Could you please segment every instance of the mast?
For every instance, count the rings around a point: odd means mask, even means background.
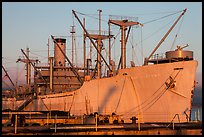
[[[37,71],[37,69],[36,69],[34,64],[31,62],[38,62],[39,60],[38,59],[34,60],[33,59],[29,59],[29,55],[28,57],[29,53],[28,55],[22,50],[24,49],[21,49],[21,52],[25,55],[26,59],[20,59],[20,58],[16,61],[19,62],[20,61],[25,63],[30,67],[28,67],[30,71],[31,67],[31,64],[37,73],[38,72],[41,78],[46,82],[47,85],[47,82],[42,76],[40,72],[41,71]],[[28,76],[29,74],[29,72],[28,72],[27,73],[27,82],[29,81],[30,77]],[[27,83],[28,87],[30,88],[30,83],[31,82]],[[27,52],[28,54],[28,50],[29,50],[27,47]],[[29,89],[28,89],[29,91],[31,90]],[[27,70],[28,71],[28,68]]]
[[[163,42],[172,30],[180,19],[184,14],[186,12],[187,8],[186,8],[179,17],[174,23],[164,36],[160,41],[158,44],[149,56],[148,58],[145,58],[144,65],[147,65],[149,60],[151,57]]]
[[[115,25],[120,26],[121,32],[121,69],[122,69],[126,68],[126,43],[128,36],[126,39],[126,34],[127,26],[139,25],[143,25],[138,22],[130,21],[127,20],[129,19],[124,19],[122,20],[109,20],[109,22]]]
[[[30,60],[29,57],[29,48],[26,48],[26,53],[23,52],[23,53],[26,57],[28,59],[20,59],[20,58],[16,61],[19,62],[20,61],[26,63],[26,82],[28,90],[30,93],[31,85],[31,62],[37,62],[37,60]]]
[[[50,46],[49,37],[48,39],[48,45],[47,43],[48,49],[48,65],[49,63],[49,59],[50,55],[49,51],[50,53]]]
[[[94,47],[100,55],[106,65],[111,72],[112,72],[112,71],[105,59],[101,54],[94,42],[91,38],[90,35],[85,28],[79,19],[74,10],[72,10],[73,13],[76,18],[79,22],[81,26],[86,33],[86,35],[89,39],[93,45]]]
[[[109,50],[108,54],[109,60],[109,65],[111,68],[111,43],[110,30],[110,22],[108,22],[109,30],[108,28],[109,36]]]
[[[74,38],[75,30],[73,25],[72,27],[71,25],[72,29],[70,33],[72,34],[72,62],[74,65]]]
[[[122,69],[126,68],[126,53],[125,38],[126,28],[123,24],[121,27],[121,54],[122,58],[121,63],[121,69]]]
[[[83,31],[83,35],[84,33],[83,38],[83,48],[84,54],[83,52],[84,56],[84,77],[86,74],[86,70],[85,72],[86,64],[86,33],[87,32]],[[85,27],[85,18],[83,18],[83,24]]]
[[[54,69],[53,64],[54,57],[50,57],[49,60],[50,58],[50,93],[54,92],[53,91],[53,67]]]
[[[90,44],[90,57],[91,63],[92,61],[92,54],[93,48],[92,50],[93,47],[91,41]],[[90,62],[90,67],[92,67],[92,63],[91,64]]]
[[[99,37],[97,39],[97,48],[99,52],[97,54],[97,78],[101,78],[101,58],[100,54],[101,56],[102,45],[101,38]],[[98,36],[102,36],[101,35],[101,14],[102,10],[98,10],[99,12],[99,32]]]
[[[27,80],[28,90],[30,93],[31,83],[31,69],[30,62],[28,61],[26,62],[27,74]],[[26,52],[29,59],[29,48],[27,48]]]

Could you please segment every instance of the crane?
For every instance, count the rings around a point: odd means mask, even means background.
[[[182,13],[179,17],[174,23],[168,31],[160,41],[158,44],[149,56],[148,58],[145,58],[144,65],[147,65],[149,60],[155,52],[164,41],[169,34],[178,22],[183,15],[184,15],[187,10],[187,9],[188,8],[184,9]]]

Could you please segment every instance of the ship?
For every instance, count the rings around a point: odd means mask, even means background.
[[[48,111],[46,112],[59,111],[65,112],[71,117],[81,116],[85,119],[83,123],[93,123],[87,117],[97,115],[102,122],[111,123],[111,118],[116,115],[118,123],[128,123],[137,119],[140,123],[159,122],[171,123],[173,119],[175,123],[188,122],[191,120],[191,115],[193,94],[195,86],[195,77],[198,61],[193,58],[193,51],[185,50],[188,45],[184,46],[177,46],[176,50],[167,51],[162,57],[155,53],[172,30],[188,9],[184,9],[180,15],[149,56],[144,59],[144,64],[138,67],[132,62],[130,67],[127,67],[126,58],[126,45],[131,26],[136,26],[143,27],[142,23],[126,18],[115,19],[113,18],[109,19],[108,23],[120,27],[121,31],[121,54],[118,69],[111,57],[111,49],[109,49],[108,63],[101,53],[103,46],[103,40],[107,39],[111,40],[114,36],[110,34],[103,34],[99,26],[99,34],[93,34],[86,29],[85,22],[81,21],[74,10],[71,11],[84,32],[84,54],[84,67],[76,67],[66,54],[66,38],[51,36],[54,46],[54,57],[48,57],[49,61],[47,65],[41,65],[38,61],[30,59],[28,49],[26,53],[22,48],[21,50],[26,59],[18,59],[17,62],[22,62],[26,63],[26,86],[24,93],[20,93],[19,86],[16,90],[15,97],[6,97],[2,98],[2,111],[37,112]],[[86,40],[88,38],[97,52],[97,56],[94,68],[91,64],[94,60],[86,57]],[[101,63],[103,62],[108,69],[105,76],[102,76]],[[34,84],[31,84],[31,67],[34,67]],[[75,31],[74,27],[71,32],[74,36]],[[99,10],[99,19],[101,12],[103,11]],[[112,121],[112,123],[117,121]]]

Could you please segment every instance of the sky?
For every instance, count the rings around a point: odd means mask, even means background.
[[[81,27],[76,19],[72,14],[72,10],[75,10],[82,22],[84,16],[86,19],[86,25],[87,30],[98,30],[98,9],[102,10],[102,30],[108,31],[107,22],[109,15],[116,15],[134,17],[139,23],[144,23],[144,27],[134,27],[130,34],[128,43],[127,44],[127,60],[134,60],[137,65],[141,65],[145,56],[146,58],[153,50],[161,39],[181,13],[180,13],[160,19],[160,18],[173,13],[184,10],[187,7],[187,12],[161,46],[157,51],[159,53],[163,53],[167,50],[170,50],[172,45],[174,45],[173,49],[175,49],[177,45],[185,46],[187,44],[191,45],[185,49],[194,52],[194,57],[198,62],[198,66],[196,76],[196,81],[198,81],[200,86],[202,86],[202,9],[202,2],[94,2],[44,2],[2,2],[2,63],[14,81],[25,82],[25,63],[16,63],[17,59],[23,56],[21,49],[25,50],[27,46],[30,50],[30,57],[35,59],[37,56],[41,63],[47,63],[47,48],[48,39],[51,35],[58,36],[65,36],[67,39],[67,44],[66,53],[69,58],[71,58],[71,35],[70,31],[72,26],[74,25],[76,30],[75,37],[76,35],[75,42],[76,49],[75,58],[75,64],[81,66],[83,61],[82,56],[82,37],[83,32]],[[120,52],[120,43],[115,43],[112,49],[112,58],[118,60]],[[110,25],[115,36],[121,29],[117,26]],[[53,44],[50,38],[50,56],[53,56]],[[107,49],[107,40],[103,42],[105,46],[104,56],[106,55]],[[175,34],[178,34],[174,44]],[[96,56],[93,51],[92,57]],[[118,35],[117,40],[119,41],[120,37]],[[159,19],[158,21],[154,21],[155,19]],[[87,56],[91,55],[87,52]]]

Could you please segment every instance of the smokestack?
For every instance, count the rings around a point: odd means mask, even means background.
[[[60,50],[57,45],[58,44],[66,55],[66,39],[61,38],[57,38],[55,39],[57,43],[57,44],[54,44],[54,58],[55,62],[54,60],[54,66],[61,66],[65,67],[65,58],[63,54]]]

